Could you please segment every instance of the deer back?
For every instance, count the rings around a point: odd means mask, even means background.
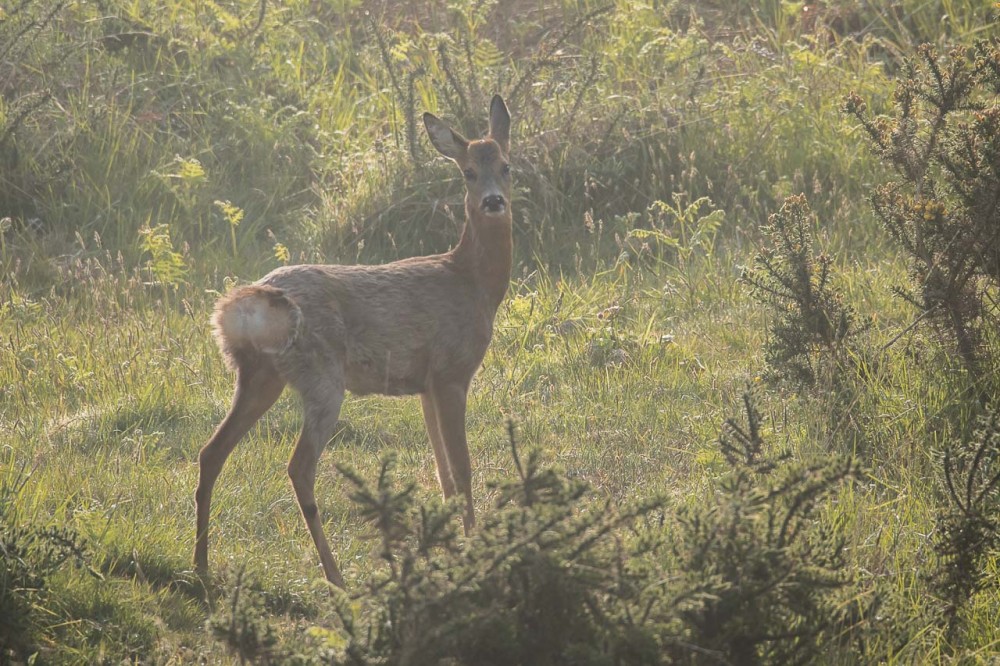
[[[431,374],[468,382],[481,362],[490,341],[495,308],[484,302],[476,284],[457,270],[453,258],[448,254],[416,258],[375,266],[307,265],[277,269],[258,283],[281,290],[302,312],[299,335],[284,355],[290,383],[295,384],[295,374],[307,374],[330,364],[342,366],[347,389],[355,393],[410,394],[424,392]]]

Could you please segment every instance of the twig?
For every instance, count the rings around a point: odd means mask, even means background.
[[[259,10],[256,22],[248,31],[244,33],[244,38],[252,37],[261,28],[265,18],[267,4],[267,0],[260,0]]]
[[[884,353],[896,342],[910,331],[921,321],[931,313],[932,309],[925,310],[906,327],[886,343],[879,349],[879,353]]]

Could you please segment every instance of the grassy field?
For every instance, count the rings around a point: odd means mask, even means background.
[[[717,442],[750,390],[762,415],[769,455],[784,451],[796,465],[832,458],[855,460],[853,478],[826,493],[807,523],[844,544],[840,609],[857,609],[856,619],[823,646],[822,663],[991,663],[1000,658],[1000,564],[995,539],[975,565],[981,576],[952,625],[934,577],[953,563],[937,549],[949,503],[942,481],[942,451],[972,437],[997,385],[974,377],[915,307],[892,292],[912,279],[906,254],[879,223],[869,202],[877,186],[895,177],[843,104],[856,91],[873,115],[892,113],[893,91],[921,42],[942,51],[1000,35],[996,3],[976,0],[904,1],[882,10],[844,2],[432,2],[419,5],[361,0],[131,0],[23,2],[0,7],[0,511],[6,575],[0,594],[0,661],[19,663],[235,663],[241,660],[206,627],[248,579],[263,606],[256,612],[283,644],[342,630],[284,469],[301,420],[296,397],[287,393],[234,451],[213,495],[212,581],[199,581],[191,564],[198,451],[228,408],[233,382],[209,334],[208,315],[216,296],[287,262],[382,262],[448,248],[459,236],[463,184],[423,138],[418,115],[429,109],[475,136],[484,130],[489,96],[502,92],[513,114],[515,274],[470,399],[468,427],[479,516],[490,516],[502,493],[492,481],[517,477],[506,423],[513,422],[520,446],[593,488],[579,506],[624,506],[657,496],[668,534],[681,534],[673,519],[726,496],[729,465]],[[765,227],[787,196],[803,193],[808,203],[813,249],[830,257],[831,287],[854,312],[851,361],[805,385],[782,379],[764,353],[780,312],[756,299],[741,275],[770,244]],[[362,590],[386,564],[338,463],[374,480],[386,453],[396,454],[398,479],[415,481],[420,504],[438,497],[437,482],[417,400],[350,396],[318,471],[317,494],[331,544],[351,589]],[[986,378],[1000,371],[996,300],[986,300],[983,346]],[[349,660],[333,648],[328,663],[405,663]],[[997,515],[986,513],[985,531],[996,536]],[[777,662],[765,650],[746,663]]]

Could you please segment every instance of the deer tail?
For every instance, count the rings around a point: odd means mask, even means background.
[[[269,354],[278,354],[284,352],[293,344],[299,333],[302,317],[300,307],[281,289],[263,285],[248,285],[233,289],[217,302],[211,318],[214,335],[228,366],[232,369],[237,366],[237,358],[248,352],[259,352]]]

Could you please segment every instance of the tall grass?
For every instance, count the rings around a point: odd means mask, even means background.
[[[471,123],[493,90],[503,90],[521,111],[517,226],[524,258],[543,255],[569,265],[574,242],[586,249],[585,215],[607,224],[682,187],[692,199],[708,195],[735,220],[764,221],[785,195],[806,190],[825,219],[861,210],[862,191],[852,184],[874,178],[870,158],[845,146],[847,126],[834,101],[854,89],[876,102],[887,86],[884,72],[865,56],[871,42],[827,44],[814,35],[764,45],[742,33],[721,41],[716,26],[690,21],[677,5],[660,10],[631,5],[562,7],[495,30],[503,11],[497,5],[460,4],[433,12],[425,29],[373,7],[317,15],[304,5],[268,6],[254,39],[242,39],[255,3],[211,4],[173,2],[154,12],[151,4],[124,4],[108,15],[85,3],[64,12],[44,32],[60,55],[60,67],[46,68],[44,54],[26,55],[20,68],[42,70],[32,86],[13,78],[15,99],[30,98],[35,89],[60,91],[56,100],[29,113],[18,125],[19,145],[41,147],[21,151],[11,210],[20,222],[30,219],[62,241],[98,233],[106,244],[134,259],[138,229],[168,223],[177,238],[197,246],[196,257],[214,257],[229,248],[228,225],[213,201],[230,201],[246,213],[238,238],[243,260],[259,255],[271,232],[291,249],[294,257],[381,258],[446,247],[455,234],[449,211],[460,211],[459,188],[439,168],[412,169],[430,155],[416,143],[415,119],[422,108],[453,115],[469,135],[482,130]],[[185,164],[200,166],[199,178],[185,177]]]

